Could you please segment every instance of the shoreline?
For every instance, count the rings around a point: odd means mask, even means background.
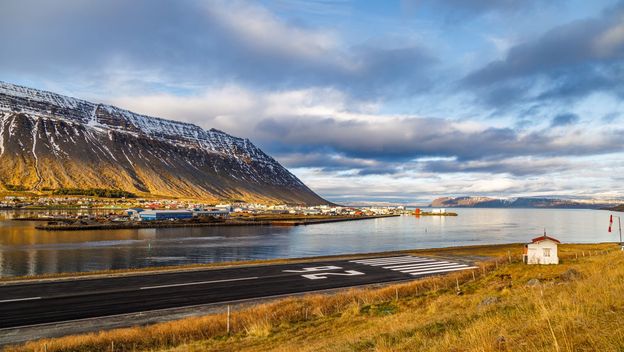
[[[83,280],[95,278],[120,277],[139,275],[144,275],[230,268],[279,264],[302,263],[310,263],[329,260],[336,260],[393,255],[417,254],[435,256],[470,256],[477,260],[483,260],[497,256],[503,251],[521,250],[525,243],[517,242],[513,243],[489,244],[428,248],[418,248],[402,250],[358,253],[350,253],[331,255],[291,258],[279,258],[208,263],[200,263],[180,265],[117,269],[94,271],[54,273],[29,276],[18,276],[0,277],[0,286],[17,284],[63,280]],[[594,247],[601,248],[608,246],[617,245],[617,242],[599,242],[597,243],[569,243],[563,244],[561,253],[573,252],[581,248]],[[474,254],[479,251],[479,255]]]
[[[297,226],[349,221],[366,220],[392,217],[396,217],[401,215],[376,215],[372,216],[347,217],[295,220],[284,219],[276,220],[244,221],[238,220],[226,220],[225,222],[187,223],[168,223],[164,222],[154,223],[147,222],[121,223],[113,223],[86,225],[61,224],[47,225],[37,225],[34,229],[48,231],[71,231],[94,230],[142,229],[163,228],[207,227],[214,226]]]
[[[264,265],[295,263],[306,263],[318,261],[348,259],[364,257],[370,257],[386,255],[399,255],[411,253],[426,254],[443,254],[450,255],[449,253],[465,251],[471,252],[480,249],[486,249],[495,250],[500,248],[515,247],[520,248],[524,243],[507,243],[501,244],[459,246],[432,248],[419,248],[403,250],[375,252],[357,253],[291,258],[281,258],[237,261],[167,266],[157,266],[153,267],[120,269],[86,272],[75,272],[57,273],[28,276],[0,277],[0,286],[14,283],[22,283],[30,281],[34,282],[73,279],[83,279],[107,277],[135,275],[156,274],[161,273],[225,268]],[[610,244],[610,242],[604,242],[596,245]]]

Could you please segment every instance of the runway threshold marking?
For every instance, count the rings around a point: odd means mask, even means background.
[[[432,262],[427,262],[423,263],[422,262],[418,263],[414,263],[398,265],[388,266],[384,266],[383,269],[399,270],[407,268],[428,266],[432,264]],[[441,264],[446,263],[450,263],[447,261],[440,261],[438,262],[434,262]]]
[[[423,258],[413,257],[403,257],[401,258],[393,259],[365,260],[354,260],[350,262],[372,266],[381,266],[406,263],[427,262],[432,262],[436,260]]]
[[[21,301],[36,300],[41,299],[41,297],[28,297],[26,298],[9,299],[7,300],[0,300],[0,303],[4,303],[15,302]]]
[[[197,282],[186,283],[176,284],[163,285],[143,287],[139,288],[142,290],[153,289],[184,286],[198,285],[216,283],[228,282],[239,281],[259,279],[259,277],[245,277],[243,278],[225,279],[221,280],[217,280]]]
[[[402,256],[400,257],[392,257],[352,260],[351,262],[370,266],[381,267],[388,270],[397,271],[414,276],[463,270],[475,269],[477,267],[450,261],[410,256]]]
[[[406,273],[407,272],[432,269],[443,267],[451,267],[456,266],[461,267],[465,267],[469,266],[465,264],[453,263],[437,263],[432,265],[424,266],[415,266],[397,269],[391,269],[393,270],[402,272]]]

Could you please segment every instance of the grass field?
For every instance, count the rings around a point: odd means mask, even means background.
[[[228,335],[226,314],[220,314],[153,325],[33,342],[6,350],[11,351],[125,351],[142,350],[165,351],[567,351],[624,351],[624,254],[613,244],[560,246],[562,264],[554,266],[530,266],[519,263],[520,245],[515,245],[448,249],[446,255],[493,256],[497,259],[481,260],[478,270],[377,288],[353,289],[330,295],[315,294],[263,304],[232,313]]]

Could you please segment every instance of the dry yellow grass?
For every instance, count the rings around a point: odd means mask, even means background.
[[[260,305],[232,314],[230,335],[226,333],[226,318],[224,314],[188,319],[145,327],[132,328],[32,342],[25,345],[6,349],[10,351],[42,351],[45,345],[48,351],[111,351],[111,341],[115,351],[149,350],[198,351],[523,351],[621,351],[624,347],[624,302],[621,297],[624,287],[624,254],[616,250],[616,246],[604,244],[591,246],[575,245],[562,246],[563,263],[557,266],[529,266],[518,263],[508,264],[507,250],[500,246],[495,250],[500,256],[497,263],[490,261],[481,263],[474,280],[471,271],[373,289],[353,289],[330,295],[312,295]],[[536,277],[542,283],[527,287],[527,282]],[[455,294],[457,281],[461,288],[462,295]]]

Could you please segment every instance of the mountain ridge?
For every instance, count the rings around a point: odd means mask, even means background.
[[[121,189],[135,193],[216,200],[231,199],[266,202],[284,202],[298,204],[328,204],[325,200],[313,192],[295,176],[248,140],[236,137],[215,129],[205,130],[193,124],[139,114],[111,105],[95,103],[54,93],[7,83],[0,81],[0,188],[9,185],[23,185],[30,189],[73,187],[82,188],[98,187]]]
[[[461,196],[459,197],[442,197],[434,199],[430,206],[433,207],[463,207],[486,208],[565,208],[588,209],[599,209],[614,204],[606,201],[583,201],[544,197],[518,197],[506,199],[478,196]]]

